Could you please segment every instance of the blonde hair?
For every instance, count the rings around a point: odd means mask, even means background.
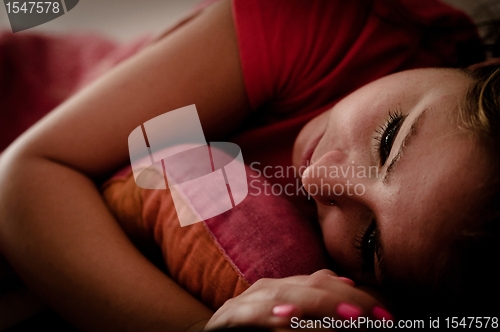
[[[500,61],[491,65],[477,66],[465,71],[474,81],[470,87],[459,110],[458,118],[460,127],[474,134],[486,143],[490,143],[494,144],[500,133]]]

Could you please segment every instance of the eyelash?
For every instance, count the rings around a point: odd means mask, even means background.
[[[389,112],[389,117],[385,124],[376,129],[376,134],[374,138],[376,142],[375,147],[378,155],[380,159],[380,165],[384,165],[389,155],[396,136],[406,116],[402,114],[401,110],[397,108],[397,110]]]
[[[355,247],[359,253],[362,261],[362,275],[375,274],[375,256],[380,260],[379,247],[377,243],[377,229],[376,220],[373,218],[367,227],[355,237]],[[384,165],[389,155],[396,136],[405,118],[405,117],[399,108],[394,111],[391,111],[385,124],[377,128],[375,137],[377,154],[380,159],[380,164]]]
[[[354,246],[357,250],[361,258],[362,262],[362,274],[365,275],[374,273],[375,263],[375,255],[378,255],[378,246],[376,241],[377,237],[377,231],[376,222],[373,218],[367,228],[358,234],[355,238],[355,242]]]

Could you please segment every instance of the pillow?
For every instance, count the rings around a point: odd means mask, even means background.
[[[141,247],[150,249],[153,242],[160,247],[164,262],[171,278],[208,306],[215,310],[227,300],[238,295],[260,278],[279,278],[302,274],[310,274],[320,269],[328,268],[328,256],[317,228],[313,223],[305,219],[295,206],[283,197],[265,194],[264,186],[265,180],[245,165],[248,183],[252,181],[248,196],[238,205],[226,212],[201,222],[181,227],[176,212],[170,190],[144,189],[137,186],[130,168],[121,171],[103,185],[102,190],[103,196],[111,210],[131,239]],[[191,171],[198,166],[192,163],[186,167]]]

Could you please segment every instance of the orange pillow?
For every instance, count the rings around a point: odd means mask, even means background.
[[[277,278],[301,274],[309,274],[329,266],[327,256],[320,236],[313,225],[302,218],[294,206],[282,197],[274,196],[256,195],[264,189],[257,187],[265,182],[254,180],[259,177],[247,167],[248,180],[253,180],[251,188],[256,191],[249,194],[245,200],[231,210],[210,219],[181,228],[169,190],[142,189],[135,184],[133,175],[130,169],[121,172],[108,181],[102,188],[102,194],[109,207],[131,239],[141,247],[147,247],[154,243],[160,247],[164,262],[171,277],[194,296],[213,309],[217,309],[227,300],[239,294],[260,278]]]

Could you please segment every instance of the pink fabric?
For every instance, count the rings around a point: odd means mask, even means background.
[[[210,232],[215,243],[228,260],[247,282],[251,284],[261,278],[280,278],[301,274],[310,274],[320,269],[327,268],[329,259],[320,234],[318,225],[311,221],[296,207],[281,196],[272,195],[266,188],[268,184],[265,178],[236,160],[237,151],[230,152],[216,148],[211,144],[210,148],[215,171],[225,170],[227,176],[230,165],[237,165],[246,169],[248,188],[248,194],[242,202],[225,212],[203,221]],[[191,214],[203,216],[205,212],[219,207],[228,196],[227,188],[219,197],[213,190],[219,183],[208,184],[198,182],[201,177],[212,174],[212,168],[201,161],[207,152],[207,146],[192,149],[165,159],[165,165],[169,186],[176,196],[184,198],[176,206],[178,219],[187,211]],[[235,179],[230,181],[231,195],[235,200]],[[166,215],[157,219],[168,223]],[[182,243],[184,238],[176,238],[177,243]],[[166,240],[156,238],[159,245]],[[158,181],[164,182],[164,178],[159,176]]]
[[[228,211],[204,222],[222,251],[250,285],[261,278],[280,278],[296,275],[310,274],[325,268],[331,268],[327,254],[317,225],[307,219],[305,215],[298,208],[281,196],[266,195],[264,185],[265,179],[247,167],[247,177],[249,185],[249,194],[239,205]]]
[[[149,38],[144,38],[127,45],[119,45],[98,35],[83,35],[52,36],[23,33],[2,32],[0,38],[0,152],[4,150],[14,139],[38,120],[66,99],[77,90],[111,67],[134,53],[148,42]]]

